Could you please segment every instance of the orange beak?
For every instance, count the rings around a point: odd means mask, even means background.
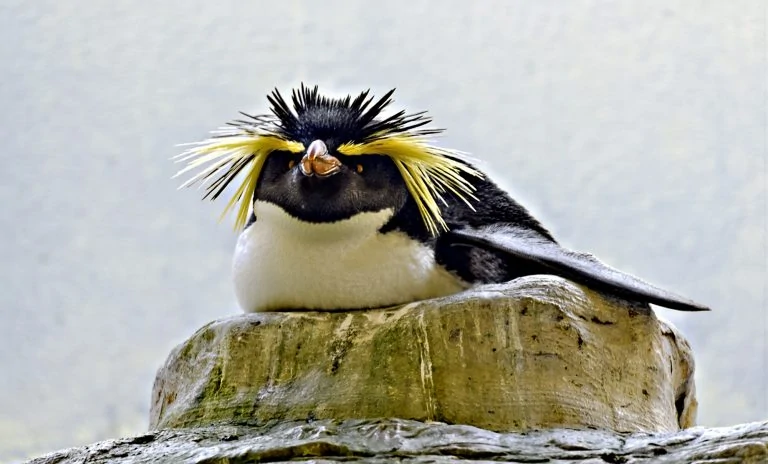
[[[335,157],[329,154],[326,144],[320,140],[315,140],[310,145],[300,163],[300,168],[302,173],[307,176],[315,175],[319,177],[328,177],[340,171],[342,163]]]

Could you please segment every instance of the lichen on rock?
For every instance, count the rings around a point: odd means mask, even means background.
[[[694,425],[696,405],[691,350],[684,338],[646,306],[607,297],[555,276],[529,276],[504,284],[484,286],[452,296],[385,309],[339,312],[294,312],[245,314],[209,323],[173,351],[157,376],[149,422],[152,430],[221,424],[258,426],[284,421],[394,418],[470,425],[496,431],[522,431],[544,428],[593,428],[624,432],[670,432]]]

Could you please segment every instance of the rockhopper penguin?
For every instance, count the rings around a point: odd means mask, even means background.
[[[290,106],[276,88],[268,97],[271,115],[244,115],[202,142],[192,144],[176,160],[189,164],[176,175],[198,170],[182,187],[198,183],[206,185],[205,197],[214,200],[242,173],[242,181],[224,212],[237,207],[236,228],[240,231],[233,264],[236,297],[243,310],[250,312],[293,309],[328,310],[377,308],[452,294],[479,284],[502,282],[532,274],[555,274],[597,290],[628,299],[690,312],[709,308],[657,287],[603,264],[592,256],[563,249],[533,216],[470,163],[463,153],[431,145],[430,138],[443,130],[426,127],[432,120],[423,112],[409,114],[404,111],[384,114],[392,102],[393,89],[377,100],[367,90],[355,97],[329,98],[304,85],[293,91]]]

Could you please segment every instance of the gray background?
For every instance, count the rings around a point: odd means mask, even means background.
[[[442,144],[474,153],[501,184],[539,216],[565,245],[594,253],[609,263],[713,306],[715,313],[682,314],[659,310],[687,334],[697,354],[701,424],[722,425],[768,418],[766,336],[766,10],[763,1],[491,1],[283,2],[174,0],[170,1],[3,0],[0,5],[0,133],[1,137],[0,231],[0,461],[145,430],[153,375],[170,349],[207,321],[237,312],[228,276],[234,238],[228,224],[215,222],[224,204],[201,203],[197,191],[175,191],[175,144],[199,139],[241,111],[264,111],[266,93],[275,85],[285,92],[303,80],[331,92],[355,92],[370,87],[379,94],[396,85],[398,103],[412,110],[428,109],[438,125],[449,129]]]

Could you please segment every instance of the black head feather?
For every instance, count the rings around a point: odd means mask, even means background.
[[[260,125],[268,122],[273,132],[283,138],[298,141],[306,144],[318,139],[329,141],[329,145],[347,143],[367,143],[383,137],[407,133],[413,136],[426,136],[441,133],[443,129],[418,129],[432,122],[424,111],[408,114],[403,110],[382,118],[383,111],[393,102],[392,96],[396,89],[390,90],[376,101],[367,89],[353,99],[350,95],[342,98],[330,98],[319,94],[318,85],[310,88],[301,83],[300,88],[292,91],[290,106],[278,89],[274,89],[267,98],[271,106],[270,111],[275,117],[267,119],[263,116],[251,116],[253,122]],[[235,121],[240,124],[246,121]]]

